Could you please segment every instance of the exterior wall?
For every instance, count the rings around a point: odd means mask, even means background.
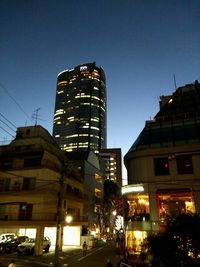
[[[198,167],[200,163],[200,144],[189,144],[184,146],[165,148],[154,149],[150,149],[143,151],[138,151],[133,153],[129,155],[127,168],[128,174],[128,184],[139,183],[153,182],[153,181],[157,182],[162,181],[171,180],[177,181],[188,180],[190,181],[195,180],[199,181],[200,177],[200,170]],[[193,170],[193,174],[183,174],[181,175],[177,173],[176,162],[175,156],[184,154],[188,154],[192,155]],[[159,157],[169,157],[169,162],[170,174],[163,176],[155,176],[154,171],[154,159]]]

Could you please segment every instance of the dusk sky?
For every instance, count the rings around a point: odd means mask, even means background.
[[[175,91],[174,74],[177,87],[200,80],[200,0],[65,0],[0,0],[0,142],[12,139],[11,135],[15,136],[15,128],[9,122],[18,127],[34,125],[35,121],[31,119],[34,112],[38,108],[38,123],[52,133],[54,107],[55,103],[56,83],[58,73],[64,70],[69,70],[80,64],[95,61],[97,65],[102,67],[106,73],[107,87],[107,146],[111,148],[120,147],[124,156],[127,152],[143,128],[146,120],[153,119],[159,109],[159,96],[171,94]]]

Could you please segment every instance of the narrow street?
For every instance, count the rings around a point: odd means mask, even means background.
[[[108,258],[110,259],[113,264],[113,267],[116,267],[120,257],[116,254],[116,250],[114,242],[109,242],[104,245],[105,246],[97,247],[88,250],[86,256],[82,256],[82,250],[79,248],[72,248],[65,251],[59,253],[59,267],[69,266],[70,267],[81,267],[85,266],[90,267],[104,267]],[[15,260],[16,266],[31,266],[35,267],[48,266],[54,266],[54,253],[53,251],[41,256],[33,256],[23,255],[19,256],[15,253],[11,254],[0,254],[0,262],[2,267],[7,267],[9,261],[12,257]]]

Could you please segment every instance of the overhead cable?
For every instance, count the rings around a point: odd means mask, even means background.
[[[31,119],[21,106],[14,98],[13,96],[12,98],[12,96],[4,85],[0,82],[0,86],[6,93],[13,101],[20,109],[31,122],[33,121]]]
[[[15,137],[6,130],[2,127],[0,126],[1,129],[14,138]]]
[[[9,120],[1,113],[0,112],[0,116],[1,116],[14,127],[16,128],[14,129],[18,128]]]

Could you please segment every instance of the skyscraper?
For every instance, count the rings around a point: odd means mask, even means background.
[[[56,141],[60,146],[62,150],[69,152],[74,151],[91,151],[98,153],[101,148],[106,148],[107,143],[106,128],[106,80],[104,71],[101,67],[97,67],[95,62],[80,65],[71,70],[65,70],[58,74],[55,107],[53,129],[53,135]]]

